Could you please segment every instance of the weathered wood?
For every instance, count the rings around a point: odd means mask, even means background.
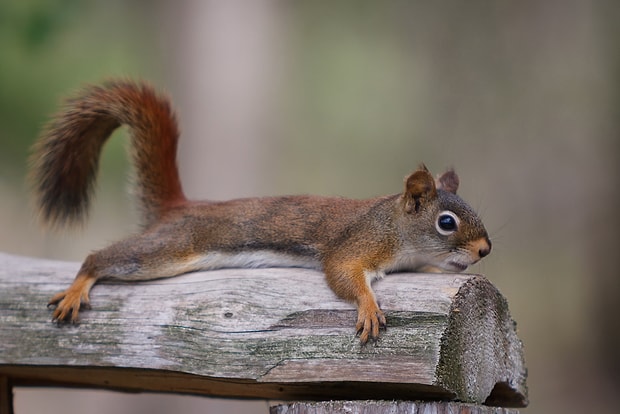
[[[422,402],[400,401],[336,401],[314,402],[299,402],[274,406],[270,408],[270,414],[328,414],[337,413],[360,414],[518,414],[518,410],[496,407],[484,406],[452,402]]]
[[[321,273],[303,269],[232,269],[193,273],[174,278],[131,284],[105,282],[92,290],[92,310],[81,312],[81,324],[56,326],[50,322],[51,312],[45,306],[51,295],[68,287],[80,264],[0,255],[0,372],[18,385],[64,385],[144,391],[160,391],[287,400],[312,399],[418,399],[451,400],[519,407],[527,404],[526,375],[521,344],[504,298],[489,281],[480,275],[450,274],[394,274],[375,284],[377,296],[387,318],[388,327],[378,342],[362,347],[354,335],[355,307],[338,299],[327,286]]]

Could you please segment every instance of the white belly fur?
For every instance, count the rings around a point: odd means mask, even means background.
[[[309,257],[291,255],[264,250],[233,253],[215,252],[209,252],[203,255],[198,255],[187,264],[195,270],[206,270],[222,268],[255,268],[278,267],[298,267],[314,269],[322,269],[319,261]]]

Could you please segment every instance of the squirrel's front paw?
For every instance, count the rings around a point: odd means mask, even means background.
[[[356,329],[359,335],[361,344],[366,344],[370,337],[374,340],[378,338],[380,328],[385,328],[386,324],[386,319],[383,313],[373,300],[372,302],[358,305],[358,318],[356,326]]]
[[[88,293],[84,294],[83,292],[73,288],[73,286],[65,291],[57,294],[52,297],[48,303],[48,307],[52,306],[56,306],[52,316],[52,322],[61,322],[68,321],[66,322],[76,323],[78,319],[78,314],[81,307],[90,308]]]

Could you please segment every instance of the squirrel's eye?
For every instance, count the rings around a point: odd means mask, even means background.
[[[453,212],[449,211],[442,211],[438,216],[436,223],[436,228],[438,232],[442,235],[447,236],[455,232],[458,228],[459,220],[457,216]]]

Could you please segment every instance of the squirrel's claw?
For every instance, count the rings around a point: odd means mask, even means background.
[[[358,310],[358,319],[356,325],[357,334],[359,335],[360,343],[363,345],[367,343],[369,339],[377,340],[379,336],[379,331],[381,328],[385,329],[386,323],[386,319],[382,311],[373,303],[372,305],[368,305],[364,307],[360,306]]]
[[[67,290],[57,294],[52,297],[47,305],[48,307],[55,306],[52,316],[52,322],[60,323],[65,322],[69,322],[74,324],[78,322],[78,316],[80,308],[90,309],[90,304],[88,294],[72,288],[71,287]]]
[[[96,279],[88,274],[84,273],[79,273],[73,283],[68,289],[53,296],[48,303],[48,307],[52,306],[56,306],[52,315],[52,321],[57,323],[66,322],[77,323],[80,308],[90,309],[89,291]]]

